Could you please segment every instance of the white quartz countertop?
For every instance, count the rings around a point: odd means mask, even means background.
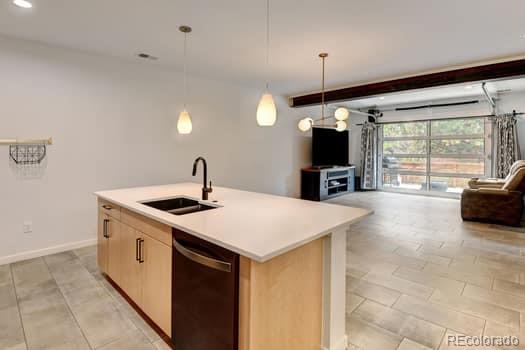
[[[259,262],[264,262],[332,232],[337,229],[356,222],[372,213],[370,210],[310,201],[220,187],[214,187],[208,201],[201,202],[220,207],[216,209],[203,211],[179,216],[149,207],[139,202],[182,196],[200,199],[202,184],[190,183],[180,183],[178,184],[122,189],[96,192],[95,195],[120,206],[201,238]]]

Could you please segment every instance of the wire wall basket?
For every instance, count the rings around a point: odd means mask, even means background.
[[[0,139],[0,145],[9,145],[9,157],[18,165],[37,165],[41,163],[46,156],[47,151],[46,147],[53,144],[53,138],[48,138],[46,139]]]
[[[17,164],[23,165],[27,165],[40,164],[46,155],[46,145],[42,144],[17,144],[9,146],[9,154],[12,160]]]

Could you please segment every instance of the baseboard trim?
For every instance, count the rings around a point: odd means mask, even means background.
[[[3,265],[25,260],[36,258],[43,256],[62,252],[74,249],[82,248],[88,246],[94,245],[98,242],[96,238],[82,241],[73,242],[46,248],[37,250],[23,252],[17,254],[0,257],[0,265]]]
[[[348,337],[346,334],[344,337],[337,342],[335,343],[329,348],[323,346],[322,345],[321,350],[347,350],[348,346]]]

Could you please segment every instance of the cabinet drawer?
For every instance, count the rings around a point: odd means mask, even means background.
[[[121,217],[121,221],[126,224],[147,235],[171,247],[172,243],[172,229],[168,226],[126,209],[122,209]]]
[[[118,220],[122,219],[121,218],[121,208],[118,206],[102,199],[99,199],[98,203],[99,211],[112,217]]]

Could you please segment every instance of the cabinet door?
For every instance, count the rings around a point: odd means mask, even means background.
[[[160,242],[145,235],[143,235],[142,253],[144,270],[143,271],[143,302],[142,304],[143,310],[166,334],[171,336],[171,302],[172,296],[171,292],[172,276],[172,247]]]
[[[99,211],[98,216],[98,223],[97,246],[97,263],[99,268],[102,273],[107,273],[108,269],[108,241],[106,233],[107,227],[107,223],[109,219],[109,216],[105,214],[101,211]]]
[[[107,236],[109,236],[108,243],[108,248],[107,269],[107,273],[115,283],[116,282],[120,287],[121,283],[121,257],[120,259],[121,251],[121,226],[120,222],[112,217],[110,217],[107,226]]]
[[[121,277],[120,286],[123,290],[138,306],[142,307],[142,282],[141,271],[144,264],[140,264],[138,258],[138,241],[141,237],[136,230],[124,224],[121,224],[120,239],[120,257]]]

